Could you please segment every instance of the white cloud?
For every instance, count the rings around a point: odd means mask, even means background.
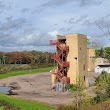
[[[48,32],[48,34],[54,37],[60,33],[56,30],[55,30],[51,32]]]
[[[110,8],[110,4],[109,0],[104,1],[104,0],[52,0],[40,0],[39,2],[36,0],[25,0],[21,1],[17,0],[11,1],[13,0],[9,0],[9,2],[8,3],[7,0],[0,0],[3,1],[1,5],[0,1],[0,6],[4,7],[3,10],[5,9],[4,13],[0,13],[1,18],[0,25],[0,50],[8,51],[9,50],[31,50],[35,49],[43,51],[52,51],[53,47],[49,46],[49,40],[55,39],[56,34],[62,34],[60,35],[71,33],[81,33],[92,37],[90,38],[96,39],[100,39],[100,43],[101,41],[103,45],[105,45],[109,44],[108,40],[105,37],[102,32],[96,25],[93,21],[97,20],[99,21],[100,18],[105,17],[110,20],[110,11],[109,13]],[[10,6],[12,8],[6,8],[7,6],[9,7]],[[98,36],[102,35],[102,37]],[[1,12],[1,7],[0,10]]]

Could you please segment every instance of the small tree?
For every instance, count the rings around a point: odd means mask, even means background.
[[[73,102],[74,106],[81,107],[85,105],[89,105],[90,104],[89,101],[90,103],[89,99],[90,99],[87,92],[86,87],[86,83],[84,82],[82,77],[79,77],[78,80],[74,86],[73,85],[71,90],[73,90],[73,95],[75,99]]]
[[[96,97],[94,98],[96,102],[97,103],[101,102],[107,99],[108,98],[110,93],[109,94],[110,90],[107,88],[110,87],[110,77],[108,73],[104,71],[103,70],[102,74],[97,77],[95,77],[95,82],[96,88],[94,90],[95,94],[96,92]]]

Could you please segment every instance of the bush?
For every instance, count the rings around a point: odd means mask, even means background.
[[[76,91],[76,87],[77,88],[75,84],[68,84],[70,83],[66,84],[67,91],[68,90],[69,90],[73,92]]]
[[[7,65],[9,64],[5,65],[1,65],[0,68],[0,74],[4,74],[10,72],[11,71],[24,70],[35,69],[39,68],[43,68],[51,66],[53,66],[53,64],[49,63],[48,64],[46,63],[47,64],[43,63],[41,64],[13,64]]]
[[[10,65],[5,65],[1,68],[0,73],[3,74],[11,71],[22,70],[31,69],[31,66],[27,64],[21,65],[17,64],[14,64]]]
[[[42,63],[38,64],[34,63],[35,64],[32,63],[28,65],[32,66],[31,67],[31,69],[42,68],[53,66],[53,63]]]
[[[20,108],[13,106],[15,105],[10,104],[7,102],[3,100],[0,100],[0,106],[1,108],[2,106],[3,110],[20,110]]]
[[[96,97],[94,99],[96,102],[97,103],[107,100],[109,97],[110,99],[110,76],[107,72],[103,71],[99,76],[95,78],[95,82],[96,88],[94,90],[96,94]]]
[[[61,106],[58,106],[57,110],[82,110],[78,107],[77,107],[70,105],[65,105],[67,106],[63,105],[59,105]]]
[[[67,106],[63,105],[58,106],[57,110],[110,110],[110,100],[106,101],[105,101],[98,104],[92,104],[88,106],[84,105],[79,107],[71,105],[65,105]]]

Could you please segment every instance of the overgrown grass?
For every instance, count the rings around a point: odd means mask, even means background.
[[[51,63],[43,63],[39,64],[34,63],[30,64],[12,64],[0,65],[0,74],[3,74],[14,71],[24,70],[35,69],[44,68],[53,66],[53,64]]]
[[[54,107],[41,103],[33,101],[21,99],[19,98],[20,99],[16,98],[18,99],[2,94],[1,92],[0,95],[0,100],[3,100],[9,103],[14,105],[14,106],[18,107],[22,110],[56,110]]]
[[[109,100],[101,102],[98,104],[93,105],[95,104],[92,105],[84,106],[79,107],[71,105],[61,105],[56,109],[59,110],[110,110],[110,98]]]
[[[53,70],[53,66],[51,67],[42,68],[36,69],[24,70],[18,71],[14,71],[3,74],[0,74],[0,79],[9,77],[14,76],[28,74],[38,73],[45,72],[49,72],[52,68]]]
[[[3,100],[0,100],[0,110],[2,109],[3,110],[22,110],[19,108],[14,106],[14,105],[7,102]]]

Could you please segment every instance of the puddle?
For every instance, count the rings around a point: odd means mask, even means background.
[[[5,94],[10,94],[10,92],[9,92],[12,88],[11,87],[1,86],[0,87],[0,92],[1,92]]]

